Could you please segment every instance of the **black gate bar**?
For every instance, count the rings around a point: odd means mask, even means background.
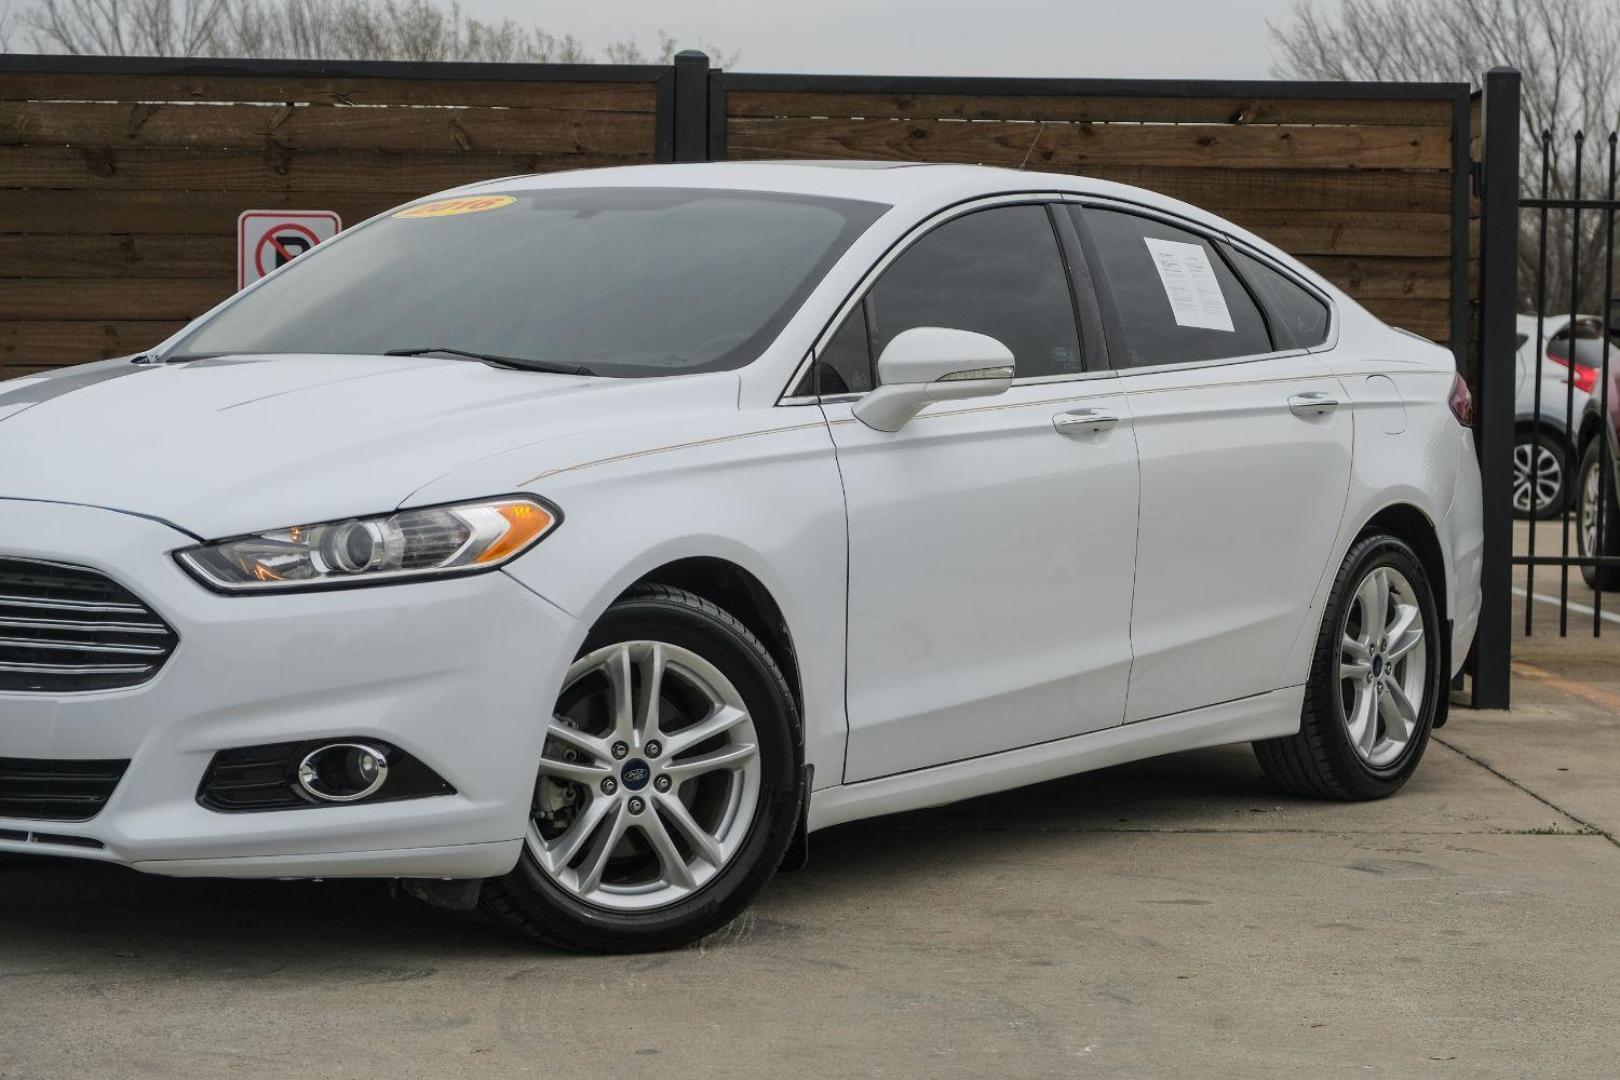
[[[1486,74],[1484,95],[1479,323],[1480,358],[1479,395],[1481,472],[1484,477],[1482,595],[1472,682],[1472,704],[1477,708],[1506,709],[1510,703],[1512,548],[1512,453],[1514,440],[1519,170],[1520,73],[1512,68],[1498,67]]]

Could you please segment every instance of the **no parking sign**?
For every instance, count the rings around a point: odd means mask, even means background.
[[[258,280],[323,241],[334,237],[341,228],[341,220],[336,212],[317,210],[248,210],[239,215],[238,224],[239,289]]]

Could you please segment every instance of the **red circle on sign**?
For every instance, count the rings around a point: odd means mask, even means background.
[[[255,249],[255,265],[261,277],[270,272],[265,266],[266,247],[272,247],[290,262],[295,256],[291,255],[276,242],[276,234],[290,231],[298,233],[308,238],[312,247],[321,242],[313,230],[300,224],[292,222],[284,222],[267,231],[260,239]]]

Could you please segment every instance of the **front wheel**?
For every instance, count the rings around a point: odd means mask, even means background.
[[[1620,506],[1617,501],[1611,475],[1609,486],[1604,486],[1601,456],[1605,451],[1602,437],[1590,440],[1581,459],[1576,492],[1576,503],[1578,554],[1584,558],[1599,556],[1620,556]],[[1581,574],[1587,585],[1595,591],[1608,591],[1620,588],[1620,566],[1605,566],[1581,565]]]
[[[1259,762],[1272,781],[1294,794],[1345,800],[1369,800],[1391,795],[1407,782],[1421,760],[1447,680],[1441,634],[1445,633],[1429,578],[1414,551],[1403,541],[1391,535],[1370,535],[1353,546],[1336,577],[1319,634],[1298,734],[1254,743]]]
[[[798,713],[785,680],[770,654],[748,629],[722,609],[684,590],[655,585],[638,588],[613,605],[589,635],[548,720],[525,847],[513,872],[485,884],[481,904],[499,923],[551,945],[586,952],[628,952],[678,947],[718,929],[741,911],[777,867],[797,825],[802,771]]]

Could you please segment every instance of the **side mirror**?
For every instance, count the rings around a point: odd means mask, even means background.
[[[902,332],[889,343],[877,361],[879,386],[854,404],[853,415],[875,431],[896,432],[926,407],[933,402],[992,396],[1003,393],[1013,382],[1014,357],[1004,344],[989,336],[962,330],[937,327],[919,327]]]

